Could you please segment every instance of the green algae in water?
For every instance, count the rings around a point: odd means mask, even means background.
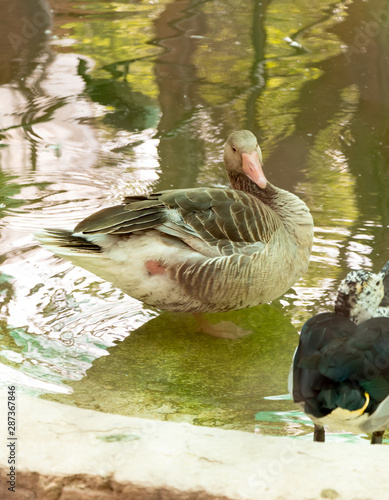
[[[198,332],[196,323],[192,316],[175,313],[163,313],[132,333],[123,341],[107,349],[110,355],[96,359],[82,380],[68,383],[74,389],[71,395],[50,395],[45,398],[77,406],[106,412],[164,420],[189,422],[194,424],[237,429],[254,430],[254,415],[260,410],[293,409],[292,401],[265,401],[263,397],[287,392],[288,369],[298,339],[294,328],[277,305],[263,305],[251,309],[229,313],[208,315],[208,319],[215,322],[224,320],[233,321],[242,328],[253,331],[250,335],[237,340],[220,339]]]

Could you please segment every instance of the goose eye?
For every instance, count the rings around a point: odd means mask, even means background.
[[[232,146],[232,149],[235,153],[237,151],[235,147]]]

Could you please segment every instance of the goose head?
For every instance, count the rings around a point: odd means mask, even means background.
[[[232,133],[228,138],[224,148],[224,161],[227,172],[233,186],[242,189],[239,184],[245,184],[242,178],[246,177],[256,184],[260,189],[266,189],[267,181],[262,169],[262,154],[256,138],[253,133],[247,130],[240,130]]]
[[[385,295],[385,287],[384,282],[389,275],[389,261],[378,274],[362,270],[351,271],[341,283],[338,289],[338,294],[335,303],[335,313],[343,315],[349,318],[357,324],[374,316]]]

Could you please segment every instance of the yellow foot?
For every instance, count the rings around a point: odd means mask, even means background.
[[[200,314],[193,314],[196,319],[202,332],[206,333],[212,336],[222,338],[235,340],[243,337],[247,335],[252,333],[252,331],[242,329],[231,321],[224,321],[214,324],[209,322]]]

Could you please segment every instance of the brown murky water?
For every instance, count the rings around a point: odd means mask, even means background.
[[[389,10],[385,1],[241,1],[139,0],[116,2],[14,0],[0,18],[0,232],[0,371],[2,383],[16,382],[26,393],[101,411],[232,428],[275,434],[304,435],[312,429],[287,396],[287,371],[298,339],[297,331],[308,317],[330,308],[339,282],[350,268],[380,269],[389,258]],[[315,222],[315,239],[310,270],[286,295],[271,304],[222,316],[254,331],[253,335],[234,342],[198,334],[191,316],[153,311],[114,288],[37,246],[31,233],[42,227],[69,228],[99,207],[115,203],[127,194],[171,188],[227,184],[222,163],[222,146],[230,131],[246,127],[258,135],[264,156],[266,176],[275,184],[298,194],[310,206]],[[333,439],[350,439],[349,435],[333,435]]]

